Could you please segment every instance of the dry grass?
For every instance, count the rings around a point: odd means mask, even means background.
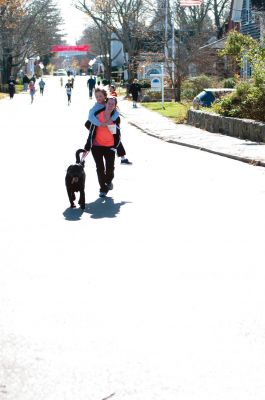
[[[0,100],[1,100],[8,97],[8,94],[4,93],[0,93]]]

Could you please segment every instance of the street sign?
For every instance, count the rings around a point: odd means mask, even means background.
[[[151,90],[154,91],[161,91],[162,89],[162,75],[160,74],[152,74],[150,75],[151,81]]]

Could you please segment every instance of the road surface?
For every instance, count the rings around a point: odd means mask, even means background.
[[[122,166],[117,158],[113,191],[107,199],[99,199],[97,178],[93,158],[89,155],[86,162],[86,210],[70,210],[64,183],[66,167],[74,161],[74,152],[85,144],[87,132],[83,125],[92,102],[88,98],[85,77],[77,77],[71,106],[67,106],[66,91],[60,87],[59,78],[48,78],[43,99],[38,92],[32,106],[28,94],[15,95],[14,100],[0,101],[1,131],[0,142],[1,194],[0,204],[1,262],[0,295],[0,400],[101,400],[109,397],[115,400],[251,400],[263,400],[265,396],[265,315],[264,264],[265,177],[264,169],[167,143],[145,135],[122,120],[123,141],[133,166]]]

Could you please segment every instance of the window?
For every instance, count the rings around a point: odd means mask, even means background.
[[[265,0],[252,0],[252,8],[256,10],[265,11]]]
[[[146,75],[149,76],[152,74],[160,74],[160,71],[158,69],[152,68],[154,69],[149,70]]]
[[[250,22],[250,0],[245,0],[245,24],[249,24]]]
[[[247,79],[249,74],[248,73],[248,61],[246,57],[244,55],[243,60],[242,71],[243,79]]]
[[[197,68],[195,64],[194,63],[190,63],[188,66],[189,74],[189,76],[193,77],[197,76]]]
[[[243,0],[234,0],[232,4],[233,4],[231,20],[235,22],[241,22],[242,10],[243,4]]]

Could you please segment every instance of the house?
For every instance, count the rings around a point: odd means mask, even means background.
[[[259,41],[263,40],[265,32],[265,0],[232,0],[231,8],[230,25],[230,29],[235,28],[243,34],[248,35]]]
[[[265,0],[232,0],[231,8],[230,21],[230,29],[235,28],[240,32],[245,35],[249,35],[256,40],[261,41],[265,39]],[[242,73],[242,77],[247,77],[251,75],[251,66],[247,60],[243,60]]]
[[[202,60],[206,60],[209,62],[201,64],[203,65],[201,72],[202,73],[220,78],[226,78],[232,75],[232,70],[230,65],[226,57],[219,57],[219,51],[223,49],[225,44],[226,38],[224,37],[220,39],[216,40],[216,38],[212,36],[205,45],[199,48],[199,53]]]

